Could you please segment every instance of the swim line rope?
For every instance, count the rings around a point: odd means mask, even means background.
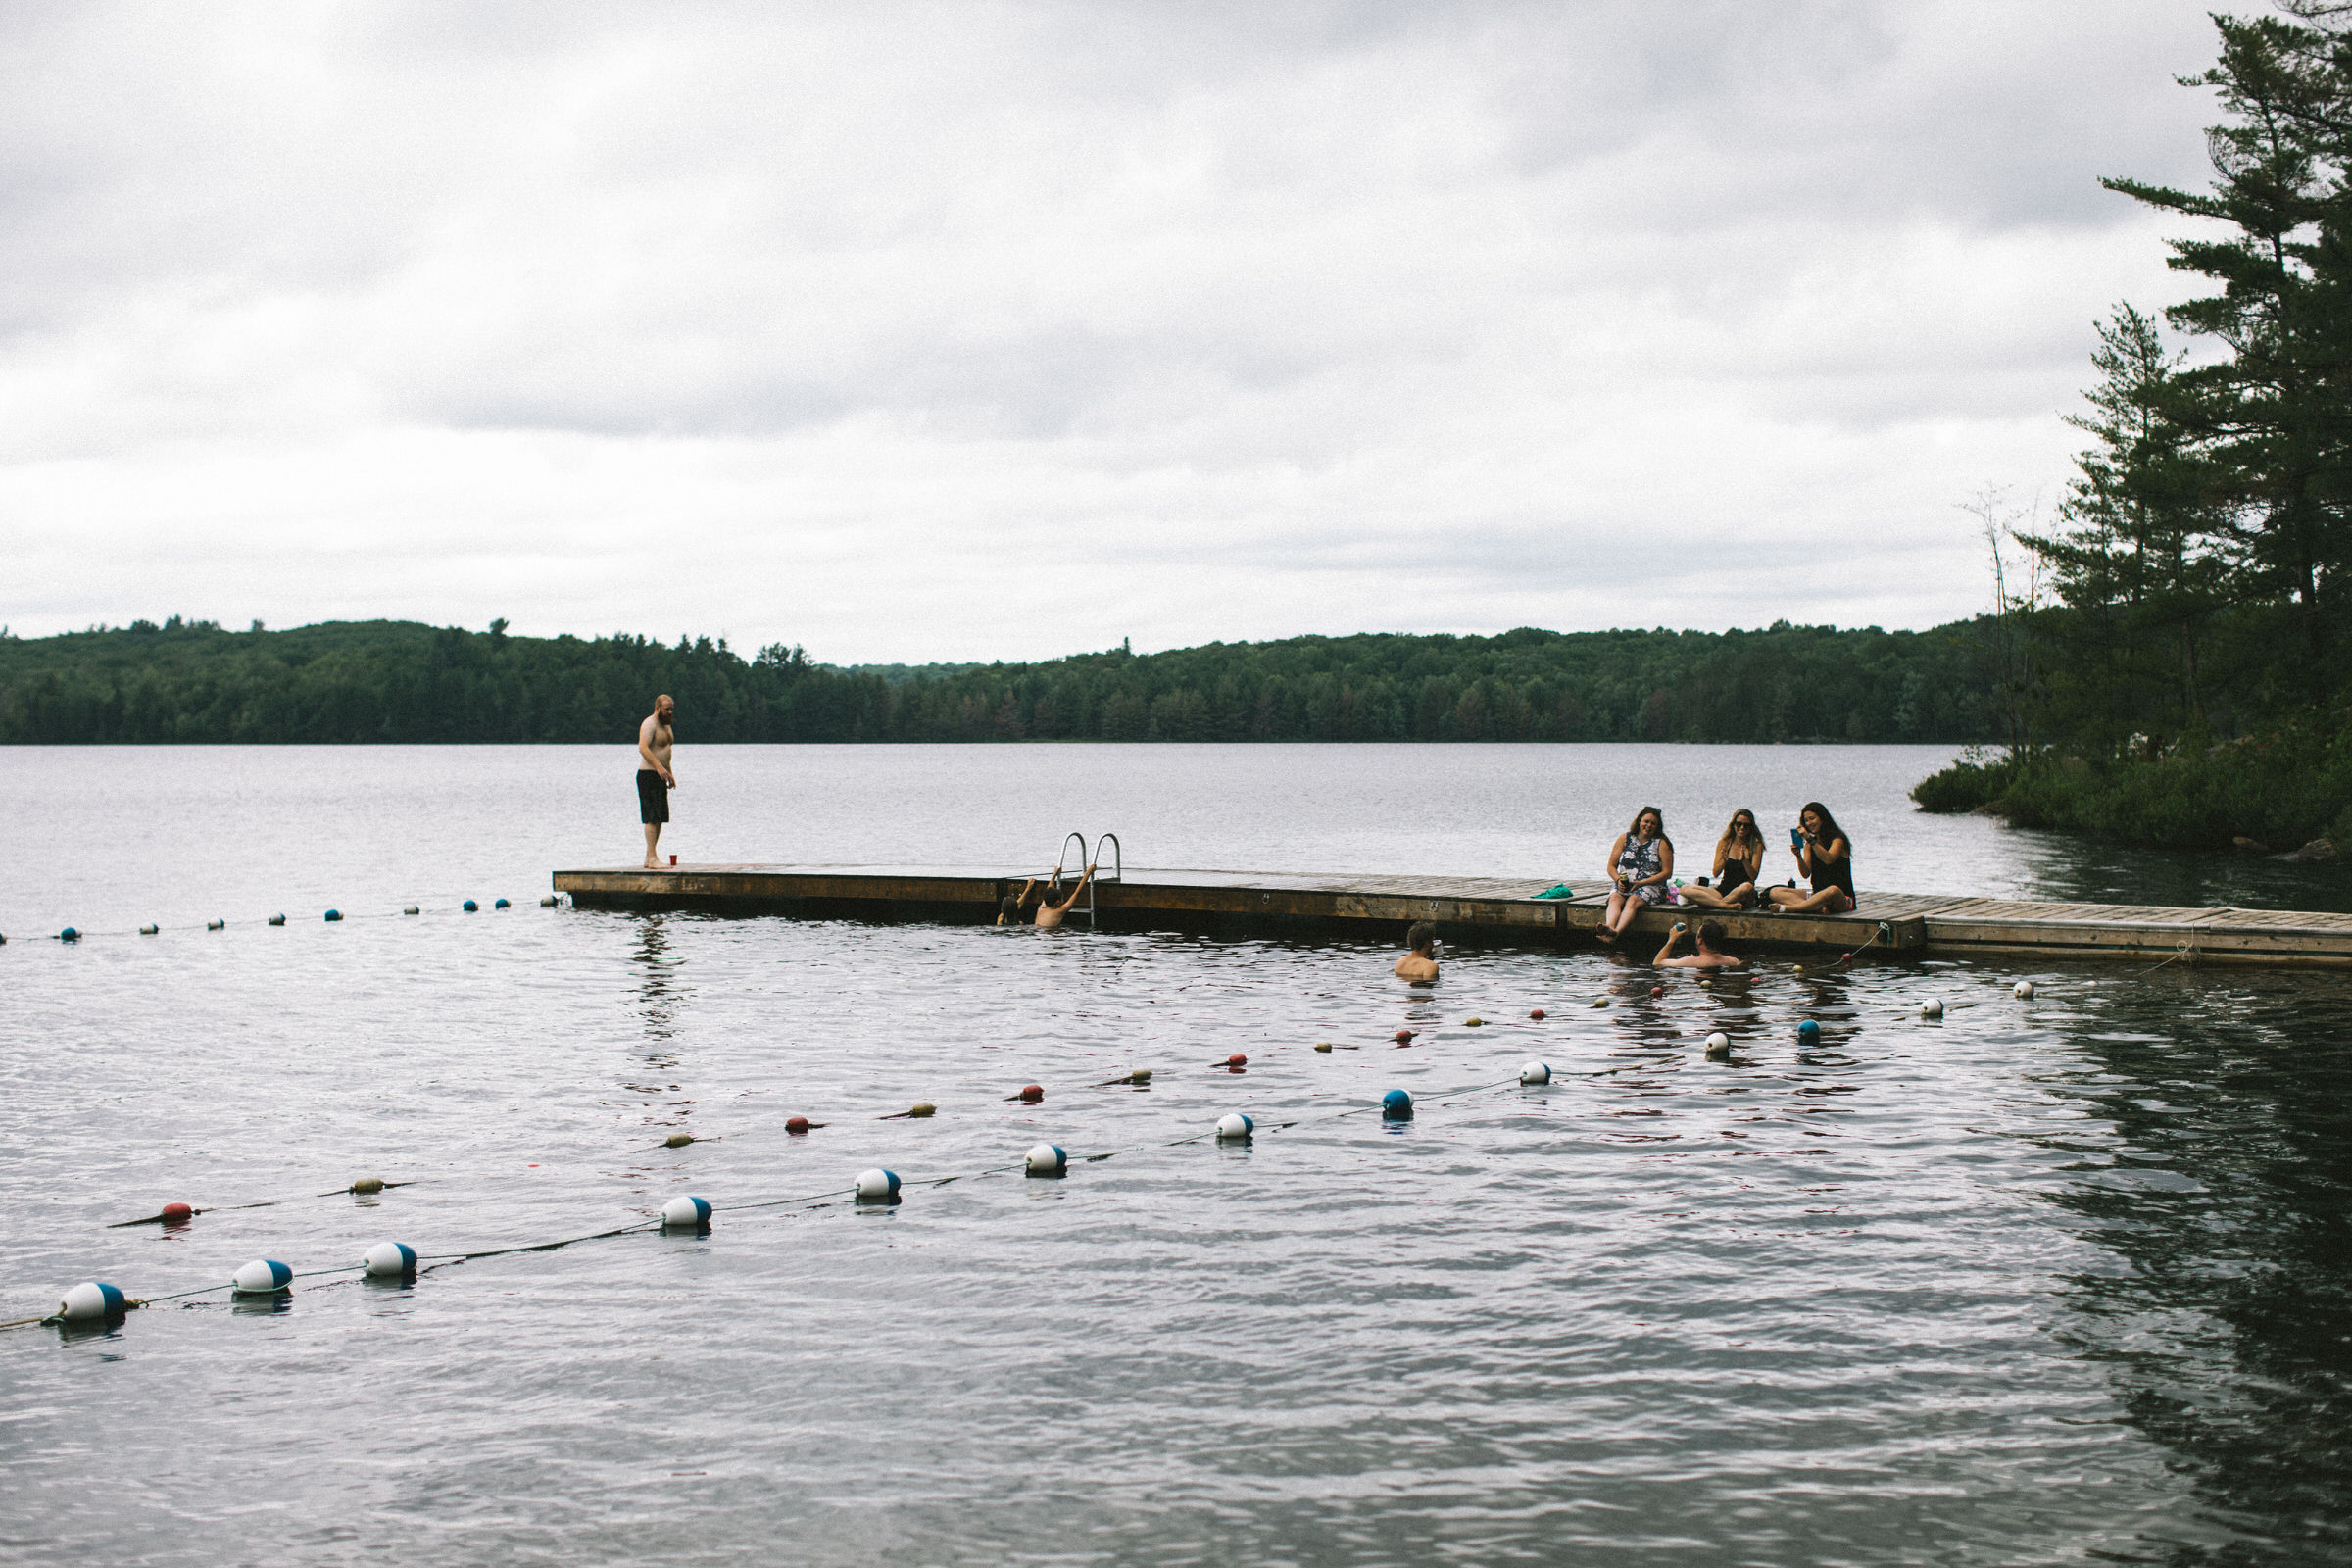
[[[657,1218],[561,1239],[441,1254],[419,1254],[417,1274],[490,1257],[555,1250],[579,1244],[661,1231],[665,1223]],[[855,1196],[856,1187],[833,1187],[811,1194],[721,1205],[729,1212],[794,1207],[813,1210],[836,1206]],[[1085,1156],[1077,1163],[1097,1163],[1139,1152],[1183,1147],[1216,1139],[1214,1130],[1174,1140],[1148,1141]],[[1320,1115],[1305,1114],[1267,1124],[1263,1131],[1272,1132],[1382,1111],[1381,1104],[1357,1105]],[[1025,1160],[1014,1160],[974,1170],[906,1182],[903,1186],[938,1188],[956,1182],[1024,1169]],[[1522,1082],[1516,1074],[1506,1079],[1444,1092],[1429,1103],[1435,1107],[1449,1106]],[[232,1287],[217,1284],[142,1298],[125,1298],[126,1311],[159,1302],[219,1294]],[[1599,1079],[1627,1072],[1655,1070],[1659,1063],[1643,1062],[1554,1076],[1578,1079]],[[314,1279],[362,1274],[364,1263],[294,1272],[289,1279]],[[59,1322],[59,1314],[49,1313],[0,1323],[0,1330]],[[271,1206],[260,1202],[233,1207]]]

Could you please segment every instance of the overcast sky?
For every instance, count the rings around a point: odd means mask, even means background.
[[[2173,302],[2159,220],[2095,184],[2103,172],[2200,184],[2210,94],[2174,85],[2214,56],[2204,0],[1457,5],[45,5],[10,0],[0,20],[0,612],[21,636],[177,612],[236,625],[387,616],[539,632],[725,633],[739,649],[786,639],[830,662],[1006,659],[1325,632],[1936,622],[1980,609],[1989,590],[1963,501],[1988,482],[2054,499],[2066,481],[2094,321],[2117,301]]]

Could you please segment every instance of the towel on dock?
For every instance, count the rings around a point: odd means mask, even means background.
[[[1561,883],[1535,895],[1535,899],[1557,899],[1574,897],[1574,891],[1567,883]]]

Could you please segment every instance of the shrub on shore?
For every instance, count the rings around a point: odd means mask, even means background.
[[[2352,737],[2333,722],[2287,725],[2268,734],[2210,746],[2191,736],[2160,755],[2130,754],[2096,760],[2045,751],[1990,760],[1969,758],[1922,781],[1911,794],[1924,810],[1945,812],[1987,809],[2017,826],[2067,829],[2133,845],[2186,850],[2227,849],[2241,839],[2288,850],[2324,835],[2338,842],[2352,838]]]
[[[1964,759],[1919,782],[1910,795],[1923,810],[1938,813],[1959,813],[1996,807],[2016,777],[2019,765],[2014,760],[1983,757],[1973,750]]]

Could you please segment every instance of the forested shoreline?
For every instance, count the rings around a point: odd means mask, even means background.
[[[2282,0],[2280,16],[2217,18],[2219,60],[2191,84],[2216,90],[2225,119],[2208,132],[2214,182],[2202,193],[2107,178],[2108,188],[2186,223],[2193,235],[2170,241],[2169,265],[2207,292],[2155,315],[2125,303],[2099,327],[2088,412],[2072,420],[2091,438],[2061,505],[2047,526],[2007,515],[1992,499],[1979,506],[1998,568],[1990,634],[1997,651],[2001,749],[1926,780],[1914,795],[1928,809],[1991,809],[2020,824],[2082,830],[2131,842],[2191,848],[2254,841],[2289,845],[2352,830],[2352,639],[2347,639],[2345,578],[2352,560],[2352,7],[2335,0]]]
[[[1121,649],[1038,662],[843,669],[811,662],[801,648],[774,644],[748,658],[710,638],[532,638],[387,620],[240,632],[178,618],[36,639],[0,638],[0,744],[627,742],[658,691],[678,699],[680,736],[697,742],[1382,741],[1984,742],[1998,735],[1985,636],[1976,622],[1917,632],[1776,625],[1763,631],[1558,633],[1525,628],[1491,637],[1373,634],[1225,644],[1140,655]]]

